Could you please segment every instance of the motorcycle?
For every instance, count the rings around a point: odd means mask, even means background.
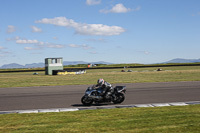
[[[82,104],[86,106],[92,105],[93,102],[97,103],[95,104],[104,103],[113,102],[114,104],[118,104],[122,103],[125,99],[125,96],[124,95],[126,91],[126,86],[117,86],[113,88],[112,87],[108,90],[107,91],[103,96],[101,95],[103,90],[100,88],[95,88],[95,86],[91,86],[93,87],[88,87],[86,91],[85,90],[85,94],[81,99]]]

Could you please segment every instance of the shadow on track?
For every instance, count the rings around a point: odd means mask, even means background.
[[[89,107],[98,106],[102,106],[115,105],[112,103],[105,103],[101,104],[100,103],[96,104],[93,104],[88,106],[81,104],[74,104],[70,106],[77,107]]]

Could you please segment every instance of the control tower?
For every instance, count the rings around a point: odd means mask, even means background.
[[[63,58],[45,58],[45,75],[52,75],[53,74],[53,70],[63,70]]]

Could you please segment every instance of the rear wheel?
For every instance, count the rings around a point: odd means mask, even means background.
[[[81,99],[82,104],[86,106],[88,106],[92,104],[93,103],[93,99],[89,97],[83,96]]]
[[[122,103],[125,99],[125,97],[123,93],[119,93],[115,95],[116,97],[113,101],[114,104],[117,104]]]

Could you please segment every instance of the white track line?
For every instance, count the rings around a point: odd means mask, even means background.
[[[127,105],[123,105],[107,106],[90,107],[71,108],[64,108],[48,109],[40,109],[24,110],[20,110],[4,111],[0,111],[0,114],[4,114],[19,113],[40,113],[57,112],[65,112],[72,111],[87,110],[104,109],[122,108],[126,108],[139,107],[157,107],[174,106],[184,106],[189,105],[200,104],[200,101],[190,101],[186,102],[181,102],[165,103],[159,103],[145,104],[141,104]]]

